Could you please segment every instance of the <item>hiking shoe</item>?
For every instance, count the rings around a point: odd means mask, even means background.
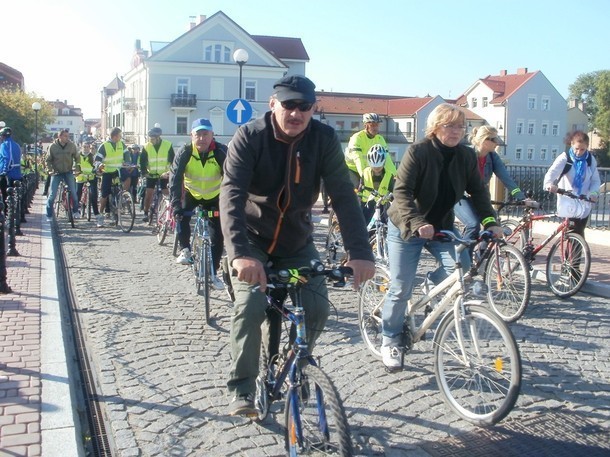
[[[96,217],[96,223],[97,227],[103,227],[104,225],[104,216],[100,214],[99,213]]]
[[[223,281],[220,277],[216,276],[212,276],[212,287],[216,290],[224,290],[225,286]]]
[[[189,265],[193,263],[193,261],[191,253],[189,248],[185,248],[181,250],[180,254],[176,260],[176,263],[184,265]]]
[[[234,397],[229,406],[229,416],[245,416],[247,417],[256,416],[258,413],[254,405],[254,394],[239,394]]]
[[[402,350],[401,348],[394,346],[381,346],[381,351],[382,359],[384,364],[389,370],[393,371],[397,370],[401,368]]]

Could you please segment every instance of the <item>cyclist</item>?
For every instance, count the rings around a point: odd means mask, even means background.
[[[272,260],[275,268],[296,268],[309,265],[311,260],[319,258],[312,236],[311,210],[318,197],[322,177],[338,217],[349,257],[347,264],[354,269],[354,288],[374,275],[374,260],[362,214],[350,180],[338,137],[332,128],[312,119],[316,102],[315,85],[307,77],[292,74],[277,81],[269,105],[271,110],[262,117],[239,127],[229,146],[220,196],[220,207],[229,263],[238,275],[232,282],[235,298],[230,334],[232,361],[228,384],[229,393],[234,396],[229,407],[229,415],[249,415],[255,412],[253,402],[261,342],[261,325],[266,317],[266,299],[262,293],[251,293],[254,285],[259,284],[263,292],[266,288],[265,264]],[[322,278],[313,278],[303,290],[302,299],[306,314],[310,350],[324,327],[329,311],[326,287]]]
[[[583,195],[596,202],[601,184],[596,158],[588,151],[589,139],[588,135],[582,131],[576,131],[569,134],[570,149],[557,157],[545,175],[543,185],[544,189],[550,192],[557,193],[558,188],[570,191],[576,195]],[[569,197],[557,194],[557,214],[562,217],[570,217],[571,225],[570,231],[580,234],[584,237],[587,223],[592,205],[577,201]]]
[[[219,197],[223,166],[226,155],[226,146],[215,141],[212,125],[208,119],[200,118],[193,122],[191,130],[191,142],[180,149],[173,162],[170,173],[170,198],[174,213],[179,219],[179,242],[181,251],[176,263],[185,264],[193,263],[190,248],[190,223],[191,217],[185,213],[193,210],[196,206],[202,204],[206,210],[217,210],[219,206]],[[215,272],[218,272],[223,249],[223,239],[219,217],[212,217],[210,221],[210,233],[212,245],[212,259]],[[221,279],[216,275],[212,277],[212,286],[219,291],[225,288]],[[183,185],[184,185],[184,198],[181,202]]]
[[[364,169],[367,165],[367,153],[373,145],[379,144],[387,150],[387,145],[385,139],[379,133],[379,125],[382,121],[379,115],[375,113],[364,113],[362,120],[364,125],[364,129],[352,135],[349,141],[345,159],[350,171],[350,176],[355,188],[358,186]],[[396,167],[393,161],[389,160],[384,164],[385,169],[391,173],[396,174]]]
[[[375,144],[369,150],[367,154],[367,160],[368,166],[364,168],[359,188],[362,202],[365,221],[368,225],[374,213],[376,204],[376,199],[371,196],[371,190],[375,190],[380,197],[385,196],[393,190],[396,173],[385,169],[385,164],[387,155],[387,151],[381,144]]]
[[[167,187],[169,180],[169,169],[174,159],[175,155],[171,141],[161,139],[162,131],[161,127],[154,127],[148,131],[149,142],[145,146],[140,157],[141,175],[146,177],[146,189],[144,201],[144,215],[143,222],[149,222],[148,213],[152,202],[155,188],[159,179],[160,185],[164,195],[168,194]]]
[[[5,127],[0,130],[0,189],[1,189],[5,212],[7,211],[7,207],[6,203],[8,187],[12,187],[14,181],[20,181],[22,178],[20,162],[21,160],[21,147],[12,138],[12,129],[9,127]]]
[[[80,202],[84,185],[89,181],[89,199],[96,221],[97,227],[103,227],[104,220],[103,215],[99,214],[98,203],[98,179],[95,173],[94,166],[93,144],[89,142],[83,143],[83,150],[80,157],[79,172],[76,177],[77,189],[77,199]]]
[[[478,169],[485,185],[488,186],[494,173],[508,189],[511,197],[517,200],[524,200],[525,196],[509,174],[502,160],[495,151],[496,146],[501,143],[496,129],[487,125],[473,129],[469,139],[477,155],[478,161]],[[464,195],[454,207],[455,216],[465,225],[463,237],[469,239],[478,239],[480,227],[479,218],[475,211],[474,205],[468,195]]]
[[[452,208],[466,191],[470,196],[484,227],[500,237],[502,232],[495,219],[488,192],[479,173],[475,154],[467,146],[460,144],[465,130],[465,115],[456,105],[440,104],[432,111],[427,119],[426,138],[410,146],[400,163],[393,194],[394,200],[388,211],[388,231],[387,240],[390,274],[390,285],[383,308],[382,343],[381,351],[384,365],[392,371],[401,367],[401,338],[406,307],[412,293],[413,284],[422,249],[426,248],[438,261],[439,267],[429,277],[436,285],[454,271],[453,244],[430,240],[438,230],[454,230],[454,216]],[[466,272],[470,265],[468,253],[465,249],[461,256],[462,267]]]
[[[96,170],[102,172],[101,184],[100,213],[109,212],[107,205],[107,201],[112,191],[112,182],[114,178],[119,176],[119,170],[123,164],[128,163],[130,159],[126,146],[122,140],[122,130],[116,126],[110,133],[110,139],[100,145],[94,158],[94,163]]]
[[[123,189],[130,192],[132,195],[135,203],[137,199],[137,192],[138,180],[140,175],[137,167],[140,157],[140,146],[137,144],[133,144],[128,147],[129,159],[128,163],[132,167],[125,168],[121,168],[120,173],[120,177],[123,184]]]
[[[62,129],[53,143],[50,145],[46,159],[47,170],[51,176],[50,188],[46,206],[46,212],[47,220],[51,220],[53,216],[53,206],[60,181],[64,181],[70,191],[73,202],[72,208],[74,219],[78,219],[80,216],[76,185],[73,169],[80,164],[80,155],[76,146],[69,138],[69,131],[66,129]]]

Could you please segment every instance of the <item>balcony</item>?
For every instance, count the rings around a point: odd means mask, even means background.
[[[171,108],[183,108],[196,109],[197,105],[197,98],[196,94],[171,94],[170,103]]]
[[[123,98],[123,111],[133,111],[137,110],[137,104],[135,98]]]

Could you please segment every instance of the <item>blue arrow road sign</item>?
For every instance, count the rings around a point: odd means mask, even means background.
[[[243,124],[250,120],[253,111],[251,105],[247,100],[238,98],[233,100],[228,104],[226,113],[229,120],[233,123],[239,125]]]

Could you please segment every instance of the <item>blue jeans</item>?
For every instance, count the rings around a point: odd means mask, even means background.
[[[470,198],[462,197],[454,207],[455,216],[465,225],[463,236],[463,238],[470,239],[478,239],[480,228],[480,219],[477,215]]]
[[[46,213],[47,217],[53,217],[53,207],[60,181],[64,181],[70,190],[72,198],[72,208],[73,212],[77,212],[79,207],[77,196],[77,190],[74,176],[72,172],[66,172],[51,176],[50,187],[46,207]]]
[[[390,287],[386,296],[382,313],[383,319],[383,328],[382,332],[384,345],[394,345],[400,343],[407,303],[412,294],[413,284],[421,254],[423,248],[429,251],[437,261],[440,266],[430,274],[430,279],[437,285],[455,270],[454,247],[453,243],[438,241],[432,241],[416,237],[411,237],[405,241],[401,236],[399,229],[389,220],[387,238],[390,274]],[[467,250],[463,250],[460,257],[465,272],[470,266],[470,261]]]

